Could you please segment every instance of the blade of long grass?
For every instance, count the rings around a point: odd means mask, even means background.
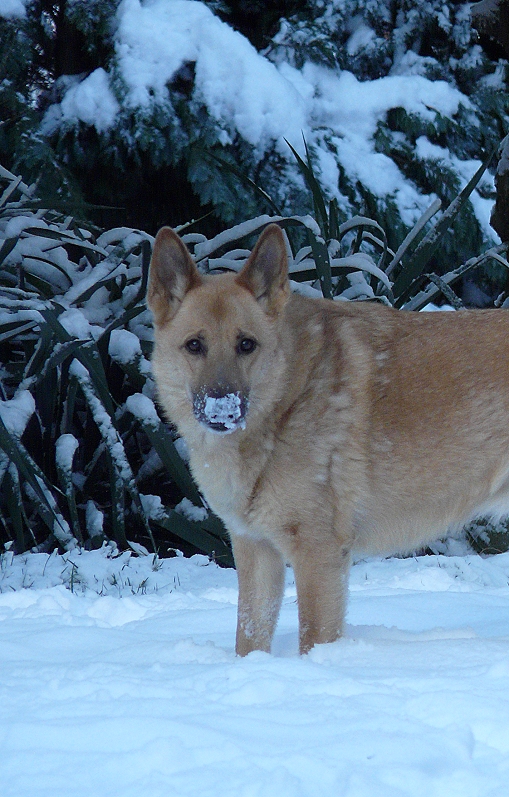
[[[112,457],[110,451],[107,452],[108,468],[110,476],[111,512],[111,520],[113,536],[118,545],[124,548],[128,547],[128,544],[125,532],[125,482],[120,476],[115,462]]]
[[[10,197],[18,188],[22,181],[21,175],[18,177],[11,180],[9,185],[5,188],[0,198],[0,208],[7,204]]]
[[[139,289],[137,293],[129,304],[126,305],[124,314],[126,315],[138,309],[137,305],[145,299],[148,281],[152,247],[150,241],[144,240],[141,244],[141,277]]]
[[[447,285],[452,285],[467,273],[472,270],[480,266],[486,261],[493,259],[498,262],[502,259],[502,264],[509,269],[509,262],[504,258],[501,258],[501,252],[506,250],[506,244],[502,244],[487,251],[478,257],[472,258],[466,263],[454,270],[445,274],[442,278],[443,283]],[[418,311],[435,300],[441,293],[441,289],[437,285],[432,284],[412,297],[402,308],[406,311]]]
[[[11,464],[7,472],[2,486],[9,515],[9,519],[11,523],[16,543],[16,549],[21,552],[27,548],[22,512],[21,508],[23,503],[22,498],[18,473],[17,469]]]
[[[80,544],[84,544],[80,526],[73,479],[73,471],[72,469],[74,456],[79,445],[78,441],[72,434],[64,434],[57,439],[55,448],[56,452],[55,461],[60,485],[66,497],[73,533]]]
[[[81,237],[76,236],[73,232],[69,232],[62,230],[53,230],[48,228],[36,227],[32,228],[28,227],[23,230],[24,233],[37,237],[44,238],[56,241],[58,246],[66,245],[70,245],[99,254],[102,257],[107,257],[108,253],[105,249]]]
[[[364,228],[371,228],[377,231],[381,235],[383,240],[387,239],[384,229],[377,222],[370,218],[365,216],[355,216],[339,225],[339,238],[343,238],[347,233],[355,229]]]
[[[189,520],[182,515],[170,509],[166,509],[151,518],[156,524],[166,529],[179,538],[201,550],[213,559],[226,566],[234,566],[233,556],[230,547],[221,539],[208,531],[206,521],[197,522]]]
[[[14,434],[9,431],[0,416],[0,447],[7,455],[25,481],[25,489],[30,489],[32,498],[37,502],[39,515],[50,530],[64,546],[71,545],[74,539],[66,521],[56,507],[56,503],[51,493],[52,486],[40,468],[30,455],[24,445]]]
[[[357,252],[342,258],[332,259],[331,263],[332,269],[346,268],[366,272],[373,276],[383,284],[387,291],[391,291],[391,285],[386,275],[373,261],[370,255],[364,252]]]
[[[55,347],[53,353],[44,361],[44,365],[39,369],[36,384],[45,379],[48,374],[53,371],[66,360],[74,358],[80,349],[89,342],[87,339],[74,339]]]
[[[11,238],[5,239],[0,249],[0,264],[2,264],[7,257],[15,247],[19,239],[19,236]]]
[[[58,510],[57,505],[51,493],[50,489],[43,486],[43,490],[46,494],[45,500],[41,501],[39,493],[33,490],[32,485],[27,482],[24,485],[25,492],[29,500],[33,503],[40,518],[45,524],[50,532],[62,547],[67,550],[76,547],[77,543],[66,520]]]
[[[18,188],[21,193],[28,198],[32,197],[35,190],[35,185],[28,186],[22,181],[17,183],[16,188]],[[12,173],[4,167],[0,165],[0,178],[2,178],[11,181],[17,181],[19,176]]]
[[[40,373],[45,364],[50,357],[53,350],[53,345],[52,341],[53,333],[48,323],[44,323],[40,325],[39,334],[39,339],[26,365],[24,373],[24,379],[29,379]]]
[[[39,296],[42,296],[46,299],[52,299],[58,291],[55,285],[48,280],[23,269],[20,269],[21,282],[29,288],[36,291]]]
[[[0,325],[0,343],[5,342],[13,338],[21,338],[25,333],[30,331],[37,327],[37,322],[33,321],[30,321],[25,323],[21,322],[12,322]]]
[[[398,265],[413,242],[428,222],[440,209],[442,204],[440,199],[436,199],[420,218],[406,236],[391,260],[386,270],[387,277],[391,275],[394,268]]]
[[[334,198],[329,203],[329,228],[330,238],[333,239],[339,240],[340,236],[339,229],[340,229],[339,212],[338,201]]]
[[[308,230],[308,239],[311,247],[316,268],[317,275],[319,280],[322,293],[325,298],[332,299],[333,294],[332,283],[331,264],[327,246],[324,241],[315,236],[312,232]]]
[[[322,190],[315,176],[311,163],[310,153],[305,139],[304,144],[306,152],[307,164],[301,157],[294,147],[290,143],[286,138],[285,143],[288,145],[296,160],[299,169],[311,193],[315,209],[315,213],[323,236],[326,241],[330,239],[330,231],[328,215]]]
[[[110,469],[111,476],[110,480],[113,498],[120,504],[120,498],[121,486],[129,495],[151,541],[156,551],[155,542],[143,508],[132,470],[125,451],[122,439],[116,427],[112,416],[102,402],[101,398],[96,390],[96,386],[85,366],[75,358],[70,368],[70,374],[78,380],[95,422],[103,440],[107,454],[112,460],[114,469]],[[123,516],[118,518],[118,523],[124,523]],[[117,531],[122,534],[121,526],[119,525]]]
[[[97,346],[93,340],[88,340],[87,344],[76,350],[76,359],[80,361],[84,367],[88,372],[100,399],[109,415],[113,416],[114,408],[102,362]],[[71,336],[58,320],[58,314],[53,310],[48,309],[40,311],[50,326],[58,341],[63,344],[73,342],[74,339]]]
[[[163,423],[157,415],[154,405],[146,396],[135,394],[127,399],[126,408],[139,422],[154,449],[163,463],[166,469],[175,483],[184,495],[195,505],[202,505],[202,498],[174,444],[170,434]]]
[[[30,258],[30,260],[39,263],[41,263],[54,269],[62,275],[67,281],[69,288],[73,284],[71,279],[65,268],[48,258],[44,258],[39,254]],[[33,274],[24,264],[23,269],[26,277],[29,282],[37,278],[41,278]],[[57,288],[60,292],[60,287]]]
[[[439,220],[421,241],[412,256],[411,261],[400,274],[393,285],[393,292],[396,299],[396,306],[401,307],[409,295],[412,283],[420,276],[437,249],[443,236],[447,231],[460,211],[461,211],[489,165],[495,153],[495,149],[478,169],[457,197],[452,201]]]

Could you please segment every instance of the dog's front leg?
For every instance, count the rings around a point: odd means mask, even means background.
[[[350,560],[349,546],[343,546],[333,537],[329,540],[316,541],[312,549],[302,545],[294,554],[292,558],[297,591],[299,618],[299,646],[301,654],[307,653],[315,644],[333,642],[342,635],[346,606]]]
[[[284,589],[285,562],[282,555],[268,540],[232,534],[233,550],[238,577],[239,591],[236,649],[237,654],[243,656],[254,650],[270,651],[271,644],[281,605]]]

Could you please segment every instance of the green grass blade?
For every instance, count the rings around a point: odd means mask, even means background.
[[[328,215],[322,190],[315,176],[311,163],[310,153],[305,139],[304,143],[307,159],[307,164],[301,157],[296,150],[286,138],[285,143],[288,145],[296,160],[299,169],[311,193],[317,219],[324,238],[326,241],[330,239],[330,231]]]
[[[114,525],[117,543],[125,545],[125,532],[122,528],[125,524],[124,513],[124,500],[123,491],[127,492],[131,499],[135,510],[139,516],[152,543],[155,552],[156,548],[152,533],[142,506],[132,470],[128,460],[122,439],[116,427],[113,417],[101,401],[92,377],[82,363],[74,360],[70,369],[71,376],[76,377],[86,400],[103,441],[107,455],[111,458],[110,481],[112,497],[118,508],[114,506],[112,518]]]
[[[442,238],[466,203],[489,165],[495,153],[495,149],[481,165],[467,184],[451,203],[438,221],[422,240],[411,257],[411,261],[402,271],[393,285],[393,292],[396,299],[396,306],[401,307],[410,294],[412,284],[423,272],[427,264],[433,256],[440,244]]]
[[[74,358],[79,350],[88,343],[88,340],[73,339],[54,348],[55,349],[48,359],[44,363],[43,367],[39,370],[39,374],[36,380],[36,383],[42,382],[50,372],[54,370],[66,360]]]
[[[334,197],[329,203],[329,231],[331,239],[340,240],[340,235],[339,231],[340,227],[339,216],[339,209],[337,200]]]
[[[51,493],[52,487],[43,472],[32,458],[20,440],[14,434],[9,431],[0,416],[0,448],[4,451],[18,471],[19,476],[23,478],[37,504],[40,517],[65,548],[74,540],[68,525],[56,507],[56,503]]]
[[[196,522],[188,519],[174,510],[167,509],[156,514],[151,518],[153,522],[169,531],[186,542],[201,550],[214,560],[225,566],[234,567],[233,556],[229,545],[222,539],[211,532],[206,521]]]
[[[7,510],[12,527],[16,544],[16,550],[20,552],[25,551],[29,544],[33,544],[33,540],[28,541],[25,536],[25,532],[22,509],[23,501],[21,493],[19,478],[17,469],[11,464],[5,476],[2,488],[5,499]]]
[[[365,216],[354,216],[339,226],[339,239],[343,238],[347,233],[353,230],[361,230],[365,228],[370,228],[376,230],[377,233],[382,236],[382,240],[386,240],[386,235],[384,230],[377,222],[370,218]]]
[[[78,440],[72,435],[67,434],[59,437],[56,442],[56,468],[61,488],[66,497],[73,533],[80,544],[84,544],[80,526],[76,501],[75,490],[72,475],[72,467],[74,456],[79,444]],[[74,449],[70,457],[66,457],[62,452],[67,438],[74,446],[69,446],[69,450]]]
[[[501,262],[507,268],[509,268],[509,263],[505,258],[501,258],[501,252],[507,249],[507,244],[502,244],[487,251],[478,257],[472,258],[466,263],[454,270],[446,274],[442,278],[442,282],[449,286],[453,284],[470,271],[480,266],[487,261],[493,259],[497,262]],[[440,296],[441,290],[439,286],[433,284],[428,286],[413,297],[404,306],[405,311],[418,311],[427,305],[431,303]]]
[[[5,342],[13,338],[22,337],[25,333],[30,331],[37,327],[37,322],[33,321],[30,321],[25,323],[21,322],[11,322],[0,325],[0,343]]]
[[[333,293],[332,281],[331,264],[328,249],[324,241],[318,238],[308,229],[308,238],[312,251],[317,273],[320,283],[322,293],[325,298],[332,299]]]
[[[114,539],[120,547],[127,548],[128,544],[125,531],[125,484],[118,472],[118,470],[110,452],[107,452],[108,467],[110,475],[111,513],[112,534]]]
[[[411,245],[430,219],[440,210],[442,204],[440,199],[436,199],[419,219],[414,226],[409,232],[395,253],[386,270],[387,276],[390,276],[405,255]]]
[[[195,505],[202,505],[202,500],[199,492],[175,446],[170,434],[162,421],[158,417],[153,403],[146,397],[139,394],[135,394],[126,400],[126,409],[137,419],[172,479],[184,495]]]
[[[110,393],[106,376],[100,355],[96,344],[93,340],[89,340],[86,344],[76,349],[75,356],[82,364],[88,372],[100,399],[109,415],[113,416],[114,408]],[[73,342],[74,340],[60,323],[56,311],[49,309],[41,310],[41,313],[50,326],[58,341],[63,344]]]
[[[15,247],[20,237],[11,238],[5,239],[0,249],[0,264],[2,264],[7,257]]]

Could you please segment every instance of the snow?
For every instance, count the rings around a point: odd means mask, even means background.
[[[356,15],[351,21],[350,28],[351,34],[346,44],[346,49],[350,55],[354,55],[361,50],[369,45],[369,44],[375,36],[373,29],[364,23],[360,15]]]
[[[165,515],[165,509],[162,503],[160,496],[150,494],[146,495],[141,494],[140,497],[144,512],[149,519],[157,519]]]
[[[206,519],[208,515],[207,510],[203,507],[199,507],[195,505],[187,498],[183,498],[179,504],[175,506],[175,511],[180,513],[192,521],[202,521]]]
[[[0,400],[0,417],[6,428],[10,432],[20,438],[24,432],[28,422],[35,411],[35,401],[29,390],[20,389],[12,399],[8,400]]]
[[[462,187],[467,184],[481,166],[481,161],[470,160],[464,161],[451,154],[448,150],[431,143],[426,137],[420,136],[415,143],[415,148],[416,154],[419,158],[426,159],[435,160],[443,163],[445,168],[447,163],[452,163],[457,173],[462,179]],[[489,225],[490,218],[493,207],[493,200],[481,197],[476,190],[471,196],[471,200],[475,214],[483,229]],[[489,173],[485,173],[484,177],[481,181],[481,186],[488,187],[492,182],[492,178]],[[491,233],[498,243],[500,240],[496,233]]]
[[[344,71],[338,76],[334,71],[309,63],[302,69],[302,76],[312,88],[311,96],[315,98],[309,109],[309,129],[305,133],[307,141],[313,141],[312,129],[333,131],[329,137],[341,164],[349,175],[353,175],[376,196],[395,195],[404,224],[411,225],[416,219],[416,210],[424,211],[430,203],[430,197],[424,197],[405,179],[394,161],[374,149],[374,138],[378,122],[391,108],[400,107],[433,123],[436,112],[446,116],[453,117],[461,104],[469,106],[469,99],[444,81],[431,81],[419,75],[393,75],[370,81],[359,81],[352,73]],[[321,179],[325,189],[333,196],[337,191],[337,176],[333,169],[322,169]]]
[[[6,239],[18,237],[26,228],[35,228],[48,229],[48,224],[42,219],[37,218],[32,215],[27,216],[25,215],[18,215],[20,216],[15,216],[9,219],[6,224],[4,234]]]
[[[103,529],[104,515],[90,498],[86,505],[86,526],[87,532],[91,539],[92,537],[102,535]]]
[[[103,68],[98,68],[81,81],[72,81],[59,106],[51,106],[51,112],[45,118],[42,129],[45,134],[51,135],[60,124],[73,123],[80,121],[95,127],[99,133],[105,132],[112,126],[120,108],[110,85],[108,74]]]
[[[152,426],[155,430],[160,426],[160,420],[153,402],[150,398],[139,392],[128,397],[125,403],[126,409],[141,421]]]
[[[73,434],[65,433],[58,438],[55,445],[55,459],[57,466],[61,471],[70,475],[72,471],[73,458],[79,446],[79,442]]]
[[[60,323],[71,337],[82,339],[92,338],[92,329],[84,313],[79,308],[71,308],[61,313],[58,319]]]
[[[303,657],[297,655],[297,611],[293,578],[289,569],[283,607],[272,654],[254,653],[241,660],[233,655],[237,592],[235,572],[217,567],[202,556],[161,560],[151,556],[137,557],[105,548],[98,551],[13,556],[9,551],[0,558],[0,737],[3,745],[0,769],[3,797],[88,797],[92,794],[123,797],[339,797],[502,797],[507,794],[509,750],[509,553],[490,558],[437,556],[362,562],[353,567],[346,637],[336,643],[319,646]]]
[[[26,7],[28,0],[0,0],[0,17],[9,18],[16,18],[25,17],[26,13]]]
[[[151,368],[150,363],[142,354],[140,342],[140,338],[132,332],[126,329],[115,329],[111,331],[108,349],[109,355],[117,362],[123,365],[134,364],[138,369],[140,373],[146,376],[151,375]]]
[[[299,95],[278,72],[277,68],[257,52],[248,40],[215,17],[209,8],[202,3],[185,0],[151,0],[143,4],[138,0],[123,0],[118,9],[117,56],[120,73],[128,88],[128,104],[145,108],[155,101],[164,102],[167,95],[167,85],[182,66],[190,62],[196,62],[195,78],[198,92],[203,98],[209,114],[216,120],[236,129],[250,144],[264,146],[270,138],[278,138],[284,133],[297,142],[305,125],[304,104]],[[224,144],[228,143],[229,135],[225,129]]]
[[[117,361],[124,364],[135,362],[141,355],[141,348],[139,339],[137,336],[125,329],[115,329],[111,331],[108,350],[111,357]]]
[[[244,428],[245,425],[242,420],[242,414],[241,399],[238,393],[229,393],[223,396],[217,397],[206,394],[200,400],[198,408],[200,417],[207,423],[213,425],[223,425],[225,433],[233,431],[239,427]]]

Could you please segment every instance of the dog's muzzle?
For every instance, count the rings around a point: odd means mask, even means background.
[[[212,431],[222,434],[227,434],[239,429],[245,429],[245,418],[248,407],[248,398],[239,391],[225,392],[221,390],[203,390],[194,395],[193,402],[194,414],[198,421]]]

